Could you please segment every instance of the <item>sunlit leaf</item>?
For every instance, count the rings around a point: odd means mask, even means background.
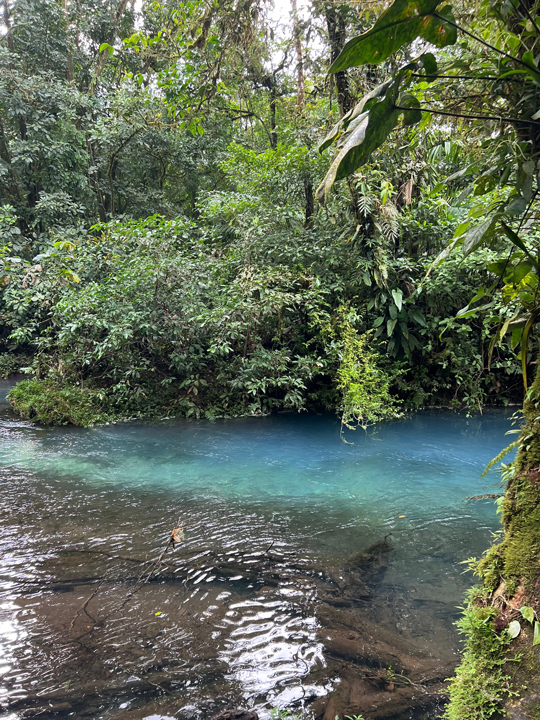
[[[515,620],[511,621],[508,627],[508,633],[511,639],[518,637],[521,632],[521,625],[519,621]]]
[[[534,625],[533,642],[533,646],[540,644],[540,623],[537,621],[535,621]]]
[[[103,52],[107,51],[111,57],[114,53],[114,47],[108,43],[103,43],[100,45],[99,52]]]
[[[495,303],[491,302],[470,310],[468,305],[456,314],[456,318],[463,319],[474,316],[479,312],[487,310],[493,307]]]
[[[528,275],[533,267],[532,261],[525,261],[518,264],[514,269],[513,277],[511,275],[512,282],[517,285]]]
[[[528,606],[522,606],[520,610],[521,613],[525,620],[526,620],[532,624],[534,621],[535,615],[534,610],[532,607]]]

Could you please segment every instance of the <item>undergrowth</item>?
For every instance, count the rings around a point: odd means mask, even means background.
[[[22,367],[23,368],[30,365],[32,361],[31,356],[11,353],[8,352],[0,354],[0,378],[7,378],[20,372]]]

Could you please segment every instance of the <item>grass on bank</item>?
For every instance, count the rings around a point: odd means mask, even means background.
[[[38,421],[46,425],[62,425],[71,424],[86,427],[110,421],[112,417],[104,408],[104,394],[98,390],[91,390],[68,385],[59,385],[51,380],[40,380],[32,379],[19,382],[8,394],[8,399],[14,409],[21,417],[33,421]]]

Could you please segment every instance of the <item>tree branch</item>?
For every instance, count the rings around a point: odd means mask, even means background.
[[[436,75],[436,79],[445,79],[468,80],[478,80],[497,81],[502,79],[498,76],[482,76],[474,77],[476,76],[453,75]],[[501,78],[506,82],[522,83],[523,81],[521,79],[511,78]],[[424,73],[414,73],[414,72],[410,74],[414,77],[417,77],[425,79],[429,77]]]
[[[469,119],[491,120],[512,123],[520,123],[540,126],[540,121],[538,121],[500,116],[494,116],[479,114],[465,114],[457,113],[426,107],[415,108],[413,109],[436,114],[453,117]],[[411,107],[406,107],[395,105],[395,109],[411,111]]]
[[[106,65],[109,56],[107,51],[100,52],[99,49],[96,58],[96,65],[95,72],[89,87],[89,91],[93,93],[96,87],[98,80],[102,73]],[[108,44],[113,45],[118,27],[129,0],[120,0],[114,17],[112,26],[108,38]]]
[[[534,18],[525,4],[520,0],[519,4],[531,22],[537,33],[540,34],[540,29],[536,22]]]

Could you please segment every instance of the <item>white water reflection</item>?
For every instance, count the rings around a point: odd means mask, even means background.
[[[15,603],[7,601],[0,604],[0,707],[7,705],[8,697],[12,700],[26,695],[25,681],[29,678],[22,673],[17,673],[15,658],[15,653],[24,647],[28,634],[18,622],[16,618],[17,607]]]
[[[296,684],[318,666],[325,667],[323,647],[317,638],[317,623],[315,617],[299,613],[299,607],[292,599],[302,602],[302,593],[296,589],[283,587],[280,593],[285,601],[269,600],[262,596],[239,603],[232,603],[220,628],[230,631],[218,656],[228,664],[231,678],[241,683],[246,698],[258,696],[270,698],[279,695],[283,687]],[[312,695],[324,694],[325,688],[312,686]]]

